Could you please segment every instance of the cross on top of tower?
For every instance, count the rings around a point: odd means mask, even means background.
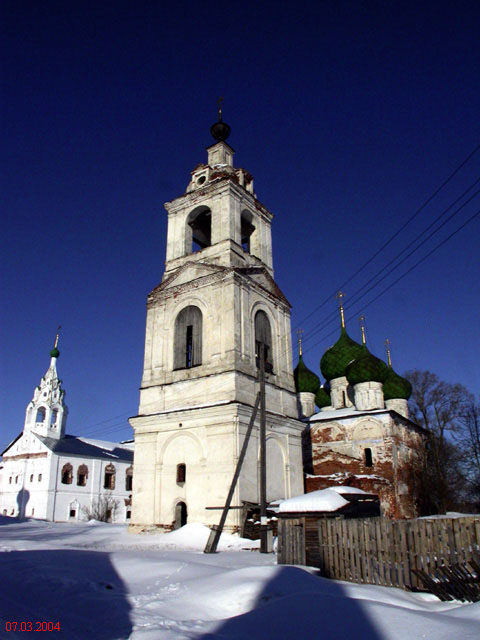
[[[222,109],[223,97],[219,97],[218,102],[218,122],[214,123],[210,129],[211,134],[214,139],[219,142],[224,141],[229,137],[231,130],[230,126],[222,120]]]
[[[59,339],[59,335],[61,327],[61,325],[59,325],[57,329],[56,337],[54,343],[53,349],[50,352],[50,356],[53,358],[58,358],[60,354],[60,353],[57,347]]]

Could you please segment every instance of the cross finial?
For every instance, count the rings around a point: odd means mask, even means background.
[[[54,344],[54,348],[57,348],[58,343],[59,339],[59,334],[61,329],[61,325],[59,325],[57,329],[57,331],[55,340]]]
[[[391,358],[390,344],[391,344],[390,340],[387,338],[384,343],[386,347],[387,357],[388,364],[390,368],[392,367]]]
[[[343,299],[345,295],[342,291],[338,291],[336,295],[336,297],[339,301],[339,305],[341,318],[341,328],[345,328],[344,310],[343,305]]]
[[[222,121],[222,104],[224,100],[224,98],[223,97],[219,97],[218,100],[218,113],[219,121]]]
[[[299,356],[302,356],[302,336],[304,332],[304,330],[302,329],[298,329],[296,333],[297,333],[298,337],[299,349]]]
[[[361,330],[362,338],[362,344],[364,345],[366,344],[365,327],[365,316],[363,315],[362,314],[359,318]]]

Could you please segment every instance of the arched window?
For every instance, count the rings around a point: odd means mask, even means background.
[[[39,407],[37,411],[36,418],[36,422],[39,423],[43,423],[45,419],[46,413],[46,411],[44,407]]]
[[[125,488],[126,491],[132,491],[133,483],[133,467],[131,466],[126,469]]]
[[[77,486],[86,486],[87,482],[88,474],[88,467],[85,465],[80,465],[77,472]]]
[[[176,482],[179,483],[185,483],[186,479],[186,465],[183,463],[177,465]]]
[[[372,467],[373,465],[372,451],[371,448],[365,448],[364,452],[365,458],[365,466],[368,467]]]
[[[61,474],[61,482],[64,484],[72,484],[73,474],[73,468],[71,464],[67,463],[63,466]]]
[[[251,213],[247,211],[243,211],[241,215],[241,241],[242,247],[244,251],[250,253],[250,238],[255,228],[252,223],[253,217]]]
[[[260,310],[255,314],[255,351],[257,366],[260,366],[260,349],[263,348],[264,352],[265,366],[265,370],[270,373],[273,371],[272,344],[270,323],[265,312]]]
[[[54,409],[51,414],[51,425],[55,425],[57,421],[58,411],[58,409]]]
[[[211,211],[206,207],[200,207],[189,214],[188,223],[191,229],[192,239],[192,252],[199,251],[211,245]]]
[[[174,349],[174,369],[190,368],[202,364],[202,314],[199,308],[194,306],[188,306],[179,313],[176,319],[175,326]]]
[[[110,464],[105,467],[104,484],[104,488],[110,490],[116,489],[115,488],[115,468],[113,464]]]

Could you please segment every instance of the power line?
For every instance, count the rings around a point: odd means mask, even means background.
[[[413,249],[401,260],[397,264],[394,264],[409,248],[415,245],[421,237],[431,229],[432,225],[440,221],[442,217],[466,195],[480,180],[479,177],[458,197],[436,217],[432,224],[429,225],[420,233],[413,240],[354,293],[352,297],[353,299],[346,307],[346,309],[350,308],[364,297],[394,271],[398,268],[451,220],[468,204],[480,193],[480,188],[464,202],[449,216],[444,221],[431,231],[427,237]],[[333,311],[307,335],[303,342],[307,344],[310,339],[324,328],[330,324],[337,315],[337,311]],[[393,263],[394,266],[381,277],[366,291],[362,295],[361,293],[367,286],[381,276],[382,272]]]
[[[355,313],[350,315],[347,319],[351,319],[360,311],[362,311],[367,308],[394,286],[401,280],[422,263],[460,231],[477,217],[480,215],[480,209],[479,209],[463,223],[452,232],[406,271],[379,293],[371,300],[367,303],[361,306]],[[332,331],[314,344],[307,348],[306,351],[310,350],[336,331]],[[352,303],[352,306],[357,303]]]
[[[435,191],[432,195],[427,198],[424,202],[396,232],[394,232],[388,240],[362,265],[342,284],[330,295],[297,324],[294,328],[305,322],[315,313],[331,300],[337,291],[344,288],[390,244],[421,212],[459,172],[480,149],[480,143],[475,148],[455,169],[442,183]]]

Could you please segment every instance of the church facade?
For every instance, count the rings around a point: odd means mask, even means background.
[[[194,168],[184,194],[164,206],[169,214],[165,269],[161,283],[148,296],[143,379],[141,385],[138,415],[130,419],[135,435],[135,450],[132,530],[137,531],[155,527],[168,529],[194,520],[208,525],[217,523],[231,482],[258,391],[258,351],[263,348],[267,362],[266,390],[267,434],[267,500],[283,499],[303,492],[303,475],[301,437],[304,425],[299,419],[293,375],[290,329],[290,305],[274,280],[271,237],[272,214],[255,196],[252,176],[245,170],[233,166],[234,151],[226,141],[230,128],[221,120],[210,128],[215,141],[207,150],[207,162]],[[247,503],[259,504],[259,446],[257,417],[226,525],[231,531],[240,529],[242,507]]]
[[[356,342],[347,334],[341,305],[341,328],[339,340],[323,355],[320,366],[327,383],[321,388],[319,378],[305,366],[301,357],[295,371],[295,378],[307,426],[303,438],[304,447],[305,485],[307,492],[339,485],[347,485],[379,496],[382,515],[394,519],[415,517],[419,515],[419,500],[421,492],[421,479],[426,437],[425,430],[408,418],[408,399],[411,393],[411,384],[392,370],[389,350],[387,350],[388,365],[371,353],[366,346],[364,330],[362,326],[362,345]],[[321,409],[313,415],[313,402]]]
[[[133,443],[116,443],[71,436],[65,433],[68,410],[65,401],[65,392],[57,373],[56,363],[59,356],[57,341],[50,354],[51,358],[49,368],[34,391],[33,398],[27,407],[23,432],[3,451],[0,466],[0,514],[12,517],[45,519],[51,521],[69,521],[86,520],[94,516],[99,516],[113,522],[125,522],[130,519],[133,475]]]

